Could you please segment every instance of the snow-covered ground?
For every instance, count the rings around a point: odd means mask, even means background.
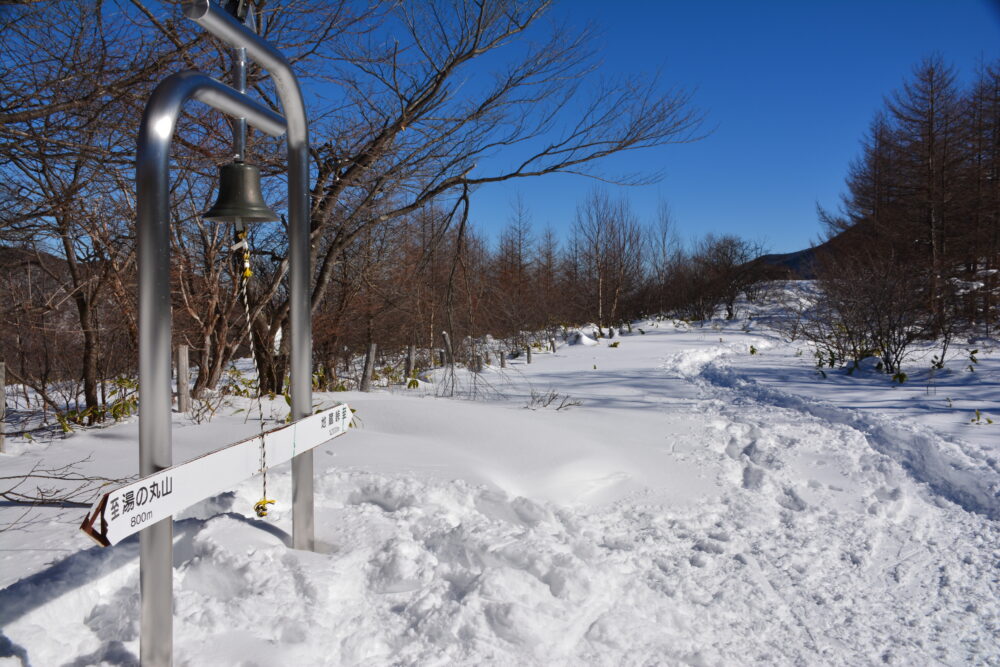
[[[931,375],[919,351],[901,387],[876,372],[817,371],[807,344],[782,338],[759,319],[691,326],[668,321],[637,323],[631,336],[561,347],[472,378],[460,374],[458,397],[442,399],[440,371],[419,389],[315,395],[318,404],[346,401],[358,410],[359,427],[316,451],[316,553],[290,550],[290,474],[285,466],[269,471],[268,489],[279,502],[266,520],[253,517],[252,505],[260,496],[259,478],[186,511],[175,523],[174,642],[177,665],[720,665],[999,664],[1000,650],[1000,354],[983,344],[955,344],[946,369]],[[84,508],[39,508],[0,535],[0,665],[134,665],[138,651],[138,543],[134,538],[104,550],[78,531]],[[135,422],[43,442],[15,441],[0,461],[0,476],[91,457],[81,468],[108,477],[128,476],[138,467]],[[260,423],[231,408],[205,425],[174,415],[175,460],[181,461],[258,431]],[[22,517],[24,507],[0,503],[0,525]],[[967,359],[972,348],[979,349],[973,372]],[[539,398],[557,392],[547,408]]]

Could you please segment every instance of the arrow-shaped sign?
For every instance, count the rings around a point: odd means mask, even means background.
[[[81,526],[82,530],[103,546],[110,546],[154,523],[167,518],[197,502],[232,488],[248,478],[345,433],[351,420],[351,411],[345,403],[186,462],[160,471],[105,494],[97,500]]]

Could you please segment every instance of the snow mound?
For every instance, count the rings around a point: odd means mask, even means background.
[[[595,346],[599,344],[596,340],[588,336],[581,331],[574,331],[569,334],[567,341],[569,345]]]

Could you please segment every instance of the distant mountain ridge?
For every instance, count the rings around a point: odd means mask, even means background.
[[[762,255],[751,263],[763,267],[768,277],[773,279],[812,280],[817,277],[817,259],[827,252],[843,249],[851,244],[864,242],[863,230],[856,226],[844,231],[818,245],[802,250],[786,253]]]

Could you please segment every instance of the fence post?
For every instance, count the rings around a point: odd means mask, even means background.
[[[449,366],[453,368],[455,363],[454,352],[450,338],[450,337],[447,331],[442,331],[442,336],[445,347],[445,357]]]
[[[5,394],[5,363],[0,360],[0,453],[5,451],[4,437],[5,429],[6,403]]]
[[[404,372],[404,384],[408,383],[411,376],[413,375],[415,366],[415,358],[416,350],[413,344],[408,347]]]
[[[375,343],[370,343],[365,359],[361,383],[360,390],[366,392],[370,391],[373,370],[377,348]]]
[[[500,365],[501,369],[507,368],[506,354],[503,350],[499,354]]]
[[[177,356],[177,379],[178,401],[178,412],[185,414],[191,410],[190,383],[189,356],[189,348],[187,344],[178,345]]]
[[[526,348],[526,363],[531,365],[532,361],[532,352],[531,347],[529,344]]]

